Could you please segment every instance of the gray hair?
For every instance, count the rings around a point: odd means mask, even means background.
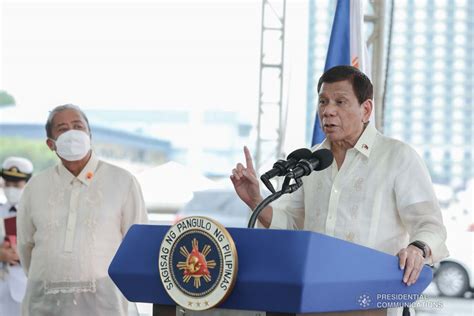
[[[48,138],[52,138],[52,127],[53,120],[56,114],[65,110],[74,110],[78,112],[84,119],[87,125],[87,127],[90,133],[90,127],[88,119],[84,112],[79,108],[79,106],[72,104],[64,104],[66,105],[62,105],[55,107],[51,112],[50,110],[49,115],[45,126],[46,132]]]

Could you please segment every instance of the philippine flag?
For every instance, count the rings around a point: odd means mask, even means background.
[[[341,65],[351,65],[358,68],[370,78],[371,72],[367,48],[365,43],[364,28],[364,14],[363,1],[359,0],[338,0],[330,38],[329,46],[324,71],[336,66]],[[312,145],[319,144],[324,140],[325,136],[321,128],[317,112],[314,127],[312,141]],[[374,118],[374,111],[372,111],[371,118],[372,122]]]

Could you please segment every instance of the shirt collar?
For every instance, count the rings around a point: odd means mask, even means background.
[[[59,164],[58,171],[61,178],[70,183],[75,179],[77,179],[86,185],[90,184],[95,174],[99,161],[93,151],[89,160],[86,165],[76,178],[63,164]]]
[[[369,122],[363,132],[359,139],[353,149],[355,149],[368,158],[375,142],[375,138],[378,133],[374,123]],[[327,138],[319,145],[314,149],[317,150],[322,148],[331,149],[330,143]]]
[[[375,139],[378,133],[374,123],[370,122],[369,122],[366,127],[359,139],[354,147],[355,149],[368,158],[375,142]]]

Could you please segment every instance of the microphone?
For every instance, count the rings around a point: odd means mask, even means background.
[[[276,176],[283,176],[287,174],[288,170],[295,167],[299,160],[304,159],[308,159],[312,156],[312,152],[309,149],[303,148],[294,151],[288,155],[287,160],[279,160],[273,164],[273,168],[262,175],[261,178],[271,179]]]
[[[285,176],[289,170],[293,169],[301,159],[308,159],[312,156],[312,152],[309,149],[303,148],[294,151],[288,155],[287,160],[279,160],[275,162],[272,169],[263,174],[260,178],[261,180],[272,193],[276,192],[275,191],[272,185],[269,180],[270,179],[276,176]]]
[[[327,149],[321,149],[312,153],[311,157],[305,159],[301,159],[297,164],[291,171],[287,173],[286,177],[293,178],[300,178],[309,175],[313,170],[317,171],[324,170],[332,164],[333,160],[333,155],[331,151]]]
[[[248,224],[248,228],[253,228],[259,215],[266,206],[280,197],[284,194],[294,192],[300,188],[303,184],[301,177],[305,175],[309,175],[313,170],[322,170],[330,166],[333,160],[333,156],[331,151],[327,149],[322,149],[313,153],[309,150],[304,148],[293,151],[288,157],[288,161],[279,160],[274,165],[273,169],[261,176],[261,179],[272,193],[257,205],[251,216]],[[286,176],[280,191],[276,192],[275,191],[271,183],[267,177],[271,176],[284,175],[280,172],[284,169],[290,170],[286,174]],[[295,183],[290,184],[291,178],[295,179]]]

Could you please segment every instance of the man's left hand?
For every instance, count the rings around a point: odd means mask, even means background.
[[[425,259],[423,257],[423,251],[420,249],[410,244],[407,248],[401,249],[397,255],[399,258],[399,265],[401,270],[406,270],[404,271],[403,282],[410,286],[416,282],[423,267]]]

